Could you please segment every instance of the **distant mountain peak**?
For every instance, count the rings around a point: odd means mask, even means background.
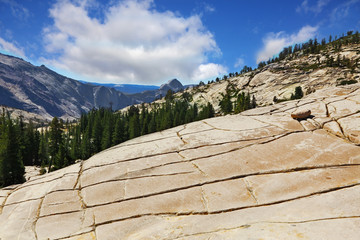
[[[131,98],[113,89],[104,87],[99,87],[94,85],[84,84],[70,78],[61,75],[43,65],[39,66],[35,66],[28,62],[16,57],[0,54],[0,104],[11,107],[35,113],[50,119],[54,116],[71,119],[80,117],[82,112],[95,108],[112,106],[114,110],[116,110],[135,103]]]
[[[180,81],[176,79],[172,79],[167,82],[168,83],[163,84],[160,86],[160,90],[164,91],[168,91],[170,89],[175,92],[179,91],[180,90],[184,89],[184,87]]]

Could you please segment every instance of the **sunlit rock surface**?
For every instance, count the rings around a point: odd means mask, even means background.
[[[343,87],[321,89],[303,99],[254,109],[240,114],[204,120],[134,139],[102,152],[83,162],[49,174],[32,178],[26,183],[0,190],[1,213],[0,218],[0,239],[7,239],[171,239],[263,239],[360,239],[360,83]],[[290,114],[300,108],[311,109],[312,117],[299,121],[292,119]]]

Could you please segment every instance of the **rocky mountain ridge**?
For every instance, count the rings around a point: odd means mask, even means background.
[[[146,103],[150,103],[156,100],[156,99],[160,99],[165,96],[168,90],[175,92],[183,91],[184,87],[178,79],[172,79],[165,83],[160,86],[159,89],[145,91],[141,93],[131,94],[130,96],[137,100],[139,102]]]
[[[100,86],[95,86],[81,83],[75,80],[60,75],[44,66],[36,67],[22,59],[0,54],[0,103],[3,105],[20,109],[39,114],[48,119],[50,119],[54,116],[71,119],[79,117],[81,112],[85,112],[95,107],[112,107],[116,109],[120,108],[132,103],[132,100],[125,95],[113,89]]]
[[[182,84],[174,79],[165,84],[159,89],[133,95],[125,94],[111,88],[99,85],[86,84],[61,75],[51,70],[44,66],[37,67],[19,58],[6,55],[0,54],[0,105],[15,108],[39,115],[48,120],[52,119],[55,116],[65,119],[72,119],[79,118],[82,112],[87,112],[93,108],[110,107],[115,110],[134,104],[145,102],[150,102],[169,89],[176,91],[181,88]]]
[[[220,102],[227,90],[247,92],[255,98],[258,106],[265,106],[274,104],[274,98],[281,100],[290,99],[291,94],[294,93],[296,87],[300,86],[306,95],[321,89],[332,86],[338,86],[344,81],[351,81],[355,83],[360,81],[360,44],[352,44],[336,49],[330,46],[325,50],[317,54],[311,54],[305,55],[301,53],[287,58],[279,62],[269,64],[259,69],[254,70],[250,72],[231,77],[215,82],[186,89],[184,92],[175,94],[175,97],[180,98],[185,91],[192,96],[192,103],[196,103],[199,105],[205,105],[209,101],[212,105],[217,113],[221,113]],[[339,58],[342,62],[344,58],[353,65],[351,68],[347,66],[328,66],[328,61],[331,57],[335,61]],[[158,103],[165,102],[162,98]],[[235,97],[233,97],[232,101],[236,101]]]
[[[6,106],[1,106],[0,104],[0,114],[3,114],[3,109],[4,111],[9,113],[11,118],[13,119],[22,118],[24,122],[29,123],[27,122],[32,121],[34,124],[39,125],[46,124],[49,120],[49,119],[38,114],[34,113],[33,113],[19,109],[14,108]]]

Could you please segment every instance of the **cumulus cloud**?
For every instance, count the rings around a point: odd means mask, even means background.
[[[296,10],[298,13],[302,12],[306,13],[311,12],[317,14],[319,14],[323,9],[329,2],[329,0],[318,0],[316,4],[312,6],[309,6],[308,0],[304,0],[301,5],[296,8]]]
[[[315,36],[318,29],[318,27],[313,27],[308,25],[301,28],[297,33],[289,35],[282,31],[277,33],[269,33],[263,40],[264,45],[262,49],[258,52],[257,57],[257,63],[262,61],[266,61],[270,58],[279,53],[285,47],[292,45],[296,43],[302,43]]]
[[[214,77],[217,76],[223,75],[223,74],[227,73],[227,68],[221,65],[212,63],[207,63],[209,64],[203,64],[199,65],[197,69],[195,70],[193,75],[192,78],[193,79],[197,81],[204,80],[209,80]]]
[[[54,5],[50,11],[50,16],[54,19],[54,24],[44,29],[44,37],[47,52],[58,57],[52,59],[48,57],[48,62],[52,65],[96,81],[109,82],[160,83],[171,78],[176,77],[182,80],[198,80],[209,75],[204,73],[204,69],[212,70],[214,74],[225,68],[219,65],[209,63],[207,56],[221,53],[211,33],[205,29],[199,16],[195,15],[185,18],[170,11],[162,12],[157,11],[152,0],[125,0],[118,3],[105,10],[103,20],[91,17],[88,11],[88,6],[82,1],[61,0]]]
[[[5,51],[16,55],[21,57],[25,57],[25,53],[24,53],[23,49],[20,48],[16,46],[16,44],[9,42],[0,37],[0,49],[4,50]]]

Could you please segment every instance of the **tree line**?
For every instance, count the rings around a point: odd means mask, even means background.
[[[296,44],[292,46],[285,47],[277,56],[272,58],[267,61],[263,61],[258,64],[259,69],[271,63],[278,62],[288,57],[294,56],[292,54],[302,51],[303,54],[316,54],[320,53],[320,51],[325,49],[329,45],[333,47],[336,51],[340,51],[341,47],[351,44],[355,44],[360,43],[360,35],[358,31],[354,32],[349,30],[346,35],[346,37],[344,33],[339,39],[337,35],[334,38],[330,35],[327,42],[326,38],[324,38],[320,41],[316,38],[310,39],[306,42],[301,44]],[[336,66],[331,64],[328,66]]]
[[[256,105],[256,100],[254,95],[251,96],[249,92],[245,93],[246,92],[240,92],[235,86],[230,83],[229,83],[224,94],[220,94],[222,95],[222,99],[220,101],[220,107],[223,113],[226,114],[234,113],[236,114],[249,109],[256,108],[257,104]],[[233,99],[235,98],[234,102],[233,103]]]
[[[288,57],[292,58],[296,57],[300,53],[305,55],[312,54],[318,54],[322,50],[329,46],[333,47],[335,51],[340,51],[342,46],[360,43],[360,35],[358,31],[347,31],[346,35],[342,34],[339,38],[337,35],[334,38],[331,34],[328,39],[324,38],[320,41],[316,38],[310,39],[306,42],[301,44],[297,44],[285,47],[278,55],[271,58],[266,61],[259,62],[257,68],[248,67],[246,64],[239,72],[229,73],[220,78],[218,76],[215,80],[211,80],[206,84],[209,84],[223,80],[233,77],[237,77],[241,75],[252,71],[258,69],[262,68],[269,64],[281,61]],[[346,66],[352,69],[354,68],[354,63],[351,63],[349,59],[334,59],[331,57],[327,56],[326,65],[330,67]],[[199,84],[199,87],[205,85],[205,83],[201,81]]]
[[[87,113],[83,113],[78,121],[74,122],[66,122],[54,116],[48,128],[37,129],[32,122],[25,124],[22,119],[12,120],[9,114],[4,112],[1,118],[0,125],[0,186],[4,186],[24,182],[24,165],[33,165],[42,166],[42,171],[46,172],[46,168],[51,171],[65,167],[74,163],[78,159],[87,159],[96,153],[113,146],[133,138],[191,122],[212,117],[215,115],[213,106],[209,103],[205,105],[190,104],[191,96],[186,92],[183,93],[180,99],[175,99],[172,92],[170,90],[165,98],[165,103],[153,103],[147,106],[143,105],[139,106],[131,106],[126,112],[115,112],[107,108],[93,109]]]

